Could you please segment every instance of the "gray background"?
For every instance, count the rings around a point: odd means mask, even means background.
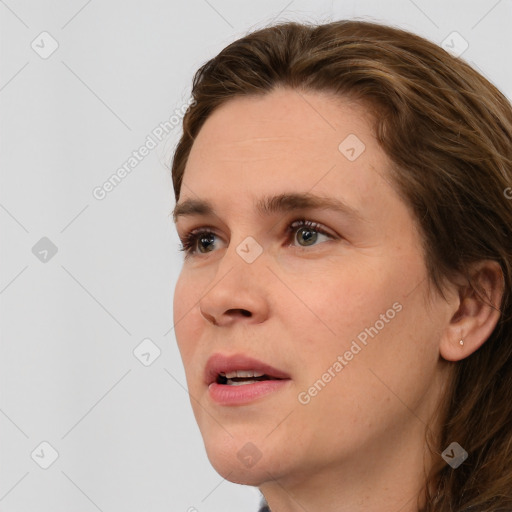
[[[0,119],[1,182],[0,195],[1,263],[0,268],[1,338],[0,371],[0,508],[1,512],[138,511],[256,511],[259,491],[223,480],[210,466],[190,407],[184,374],[172,327],[172,293],[183,260],[169,213],[174,205],[170,176],[166,166],[181,130],[175,119],[167,126],[168,136],[154,148],[101,200],[92,194],[119,168],[188,100],[193,71],[227,44],[247,31],[277,20],[330,21],[334,19],[358,17],[398,25],[459,51],[468,46],[462,55],[511,98],[512,1],[315,1],[275,1],[195,0],[184,2],[117,0],[30,1],[1,0]]]

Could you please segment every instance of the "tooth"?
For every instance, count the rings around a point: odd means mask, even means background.
[[[250,370],[247,371],[243,370],[238,370],[226,373],[221,372],[220,375],[228,379],[234,378],[235,377],[244,378],[259,377],[265,375],[264,373]]]

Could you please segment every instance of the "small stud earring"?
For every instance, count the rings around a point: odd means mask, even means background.
[[[462,338],[459,342],[462,347],[464,344],[464,342]]]

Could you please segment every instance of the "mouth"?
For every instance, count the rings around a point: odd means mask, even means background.
[[[251,384],[257,382],[271,380],[285,380],[283,379],[269,376],[260,372],[250,370],[248,371],[241,370],[237,370],[227,373],[221,372],[218,374],[215,382],[218,384],[232,386],[237,386]]]
[[[267,396],[273,395],[289,387],[291,378],[289,374],[257,359],[240,354],[228,355],[216,353],[209,358],[205,368],[204,378],[208,389],[208,395],[213,402],[221,406],[239,406],[248,405]]]
[[[290,379],[290,375],[259,360],[242,354],[226,355],[216,353],[209,358],[205,368],[204,376],[206,385],[210,385],[215,382],[220,385],[233,386],[245,385],[268,380],[286,380]]]

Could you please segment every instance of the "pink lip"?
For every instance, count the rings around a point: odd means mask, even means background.
[[[205,382],[208,386],[209,395],[212,400],[222,405],[241,405],[247,403],[276,391],[287,385],[290,380],[290,376],[284,372],[258,360],[239,354],[228,356],[217,353],[210,357],[207,363],[205,371]],[[238,386],[233,386],[222,384],[216,382],[218,374],[222,372],[226,373],[237,370],[252,370],[263,373],[275,380],[266,380]]]
[[[291,378],[288,374],[256,359],[240,354],[236,354],[228,356],[219,353],[215,353],[208,359],[205,370],[205,382],[207,385],[216,382],[218,374],[222,372],[225,373],[238,370],[252,370],[263,373],[275,379],[287,379]]]
[[[233,386],[221,384],[214,382],[209,385],[209,395],[211,399],[221,405],[228,406],[234,406],[246,404],[276,391],[288,385],[291,379],[283,379],[279,380],[266,380],[238,386]]]

